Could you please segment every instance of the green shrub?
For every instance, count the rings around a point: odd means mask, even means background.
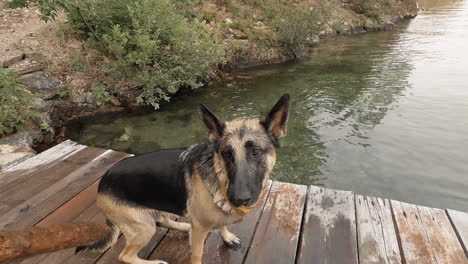
[[[309,42],[310,38],[316,36],[323,26],[324,17],[327,15],[324,9],[319,7],[311,7],[305,10],[293,5],[290,3],[279,0],[275,0],[271,1],[267,1],[264,5],[267,17],[270,21],[268,23],[275,34],[275,38],[278,44],[290,52],[294,54],[302,53],[305,47]]]
[[[111,100],[111,96],[109,92],[102,87],[97,87],[92,91],[94,96],[95,96],[97,104],[100,105],[102,105],[110,101]]]
[[[197,20],[189,21],[177,13],[175,7],[167,0],[139,0],[127,5],[128,15],[131,20],[130,25],[113,25],[111,32],[103,34],[103,39],[109,50],[116,59],[110,66],[113,71],[122,73],[120,78],[131,78],[138,83],[143,84],[143,91],[139,98],[140,102],[158,107],[161,100],[166,100],[181,87],[198,88],[201,84],[200,80],[208,74],[216,64],[222,62],[224,55],[221,45],[216,41],[216,37],[204,27],[202,23]]]
[[[0,133],[4,133],[9,134],[13,132],[22,130],[25,124],[30,118],[35,117],[35,113],[31,108],[34,96],[16,81],[16,73],[12,70],[4,69],[0,69]]]

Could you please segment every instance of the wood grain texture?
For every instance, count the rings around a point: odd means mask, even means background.
[[[5,191],[30,178],[32,178],[55,165],[60,165],[62,161],[70,155],[85,148],[85,146],[74,143],[65,142],[35,156],[19,164],[0,173],[0,193]]]
[[[163,260],[169,263],[190,264],[190,256],[191,252],[189,242],[189,235],[188,233],[175,230],[171,229],[164,238],[159,244],[155,250],[148,259],[151,260]],[[207,239],[212,235],[217,235],[212,233],[208,235]],[[186,218],[183,222],[189,222]]]
[[[3,168],[0,172],[1,173],[10,171],[31,169],[35,168],[35,167],[54,160],[59,159],[65,155],[78,149],[86,147],[75,142],[68,140],[61,143],[47,150],[42,152],[35,156],[27,160],[9,167]]]
[[[297,263],[302,264],[319,263],[328,264],[341,263],[358,264],[358,259],[356,229],[355,208],[354,195],[350,192],[320,188],[315,186],[309,186],[307,202],[307,207],[304,218],[304,222],[298,259]]]
[[[257,207],[245,217],[241,223],[235,224],[228,229],[237,236],[242,242],[240,248],[234,250],[230,248],[225,244],[220,236],[216,234],[209,236],[205,243],[203,258],[203,264],[215,264],[219,263],[232,264],[238,264],[242,263],[250,246],[254,236],[259,219],[261,215],[271,187],[272,182],[270,180],[265,194],[258,203]]]
[[[406,263],[447,263],[466,264],[467,262],[464,252],[454,230],[453,229],[447,216],[443,210],[414,205],[395,201],[391,201],[392,209],[398,229],[401,241],[401,246]]]
[[[63,263],[65,259],[66,259],[74,254],[75,248],[71,248],[60,251],[44,254],[29,258],[17,263],[26,264],[41,263],[45,264],[52,263]],[[93,204],[81,212],[71,221],[70,216],[71,215],[67,214],[63,217],[68,221],[73,222],[79,221],[94,222],[105,223],[104,219],[95,203]],[[57,219],[60,223],[61,221],[55,213],[60,210],[54,212],[52,219],[48,217],[42,221],[37,225],[45,225],[49,223],[54,223]],[[87,190],[84,190],[81,194]]]
[[[118,257],[121,252],[125,246],[126,241],[123,235],[122,235],[114,246],[102,255],[95,263],[98,264],[112,264],[118,262]],[[156,247],[165,236],[169,229],[162,227],[157,227],[156,233],[150,241],[138,254],[139,257],[143,259],[147,259]]]
[[[251,245],[246,258],[245,263],[249,264],[252,263],[294,263],[296,258],[296,254],[307,190],[307,186],[276,182],[273,183]]]
[[[100,178],[109,167],[119,160],[129,155],[112,151],[110,150],[103,153],[94,159],[51,185],[46,189],[41,192],[34,194],[23,202],[0,217],[0,228],[8,228],[32,225],[38,222],[70,199],[79,192],[87,187]]]
[[[51,185],[73,172],[82,168],[86,164],[101,154],[106,150],[94,148],[86,148],[76,152],[72,155],[49,167],[36,174],[32,175],[27,179],[11,188],[1,193],[0,194],[0,200],[5,202],[0,208],[0,214],[3,214],[25,201],[33,194],[37,194],[47,189]]]
[[[458,237],[461,244],[465,252],[466,257],[468,258],[468,213],[452,210],[448,209],[447,214]]]
[[[402,262],[399,249],[396,232],[394,227],[390,205],[390,201],[379,198],[356,195],[355,197],[356,209],[356,216],[358,240],[359,260],[359,264],[398,264]]]

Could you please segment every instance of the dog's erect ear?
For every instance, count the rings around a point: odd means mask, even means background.
[[[220,139],[223,133],[224,127],[225,126],[223,121],[221,121],[212,113],[209,110],[205,105],[201,104],[199,106],[199,112],[200,116],[204,123],[208,131],[210,141],[214,141]]]
[[[267,131],[274,139],[278,139],[287,135],[287,125],[289,117],[290,99],[289,94],[284,94],[279,100],[273,107],[267,115],[261,122]]]

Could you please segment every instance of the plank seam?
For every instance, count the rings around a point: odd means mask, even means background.
[[[303,210],[301,223],[299,231],[298,245],[297,246],[295,257],[295,264],[298,264],[299,259],[300,251],[302,248],[303,238],[303,234],[304,226],[306,218],[308,202],[310,193],[309,192],[310,188],[311,187],[307,186],[306,193]]]
[[[255,225],[255,229],[252,235],[248,246],[241,263],[243,263],[246,261],[247,257],[250,252],[250,249],[256,233],[259,224],[262,216],[264,212],[265,207],[270,196],[272,187],[275,181],[271,181],[271,183],[269,186],[268,192],[265,198],[265,200],[262,206],[261,211],[258,217]]]
[[[302,210],[301,224],[299,228],[298,239],[298,241],[295,256],[295,264],[298,264],[299,258],[299,251],[300,251],[302,247],[302,243],[303,239],[302,233],[304,229],[304,225],[307,212],[308,201],[309,195],[309,186],[306,186],[306,194],[303,207]]]
[[[468,260],[468,251],[466,246],[463,242],[461,235],[458,230],[450,215],[447,210],[444,210],[445,214],[446,214],[457,237],[462,247],[467,258]]]
[[[155,246],[148,255],[148,256],[144,259],[149,260],[150,257],[154,254],[158,247],[166,237],[170,230],[168,227],[166,231],[164,234]],[[156,235],[156,234],[157,233],[153,234]]]
[[[357,199],[356,194],[353,194],[354,200],[354,205],[355,213],[354,211],[355,219],[356,237],[356,244],[357,258],[357,262],[360,263],[360,259],[359,236],[358,222],[357,211],[357,207],[356,202],[357,204]],[[364,199],[364,196],[363,197]]]
[[[403,249],[402,240],[400,234],[399,229],[394,211],[393,206],[393,201],[390,201],[389,200],[392,217],[393,222],[396,235],[400,253],[402,264],[407,264]]]

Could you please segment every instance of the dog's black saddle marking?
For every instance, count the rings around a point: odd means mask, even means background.
[[[170,149],[147,153],[127,158],[117,163],[103,176],[98,189],[99,193],[110,195],[115,198],[120,202],[129,203],[133,206],[150,208],[179,215],[184,215],[186,210],[187,198],[187,193],[184,175],[184,171],[180,165],[180,154],[187,148],[180,148],[176,149]]]

